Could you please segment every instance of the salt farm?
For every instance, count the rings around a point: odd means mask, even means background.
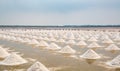
[[[43,27],[45,28],[37,27],[0,27],[0,71],[120,71],[120,28],[118,27],[97,27],[99,28],[94,27],[90,28],[86,27],[87,28],[76,27],[68,27],[70,28],[62,27],[54,27],[56,28],[50,27]]]

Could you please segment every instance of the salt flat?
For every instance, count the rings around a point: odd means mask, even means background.
[[[116,28],[112,28],[101,30],[100,28],[96,29],[98,28],[93,29],[87,28],[87,30],[83,29],[76,30],[74,29],[52,29],[26,28],[1,28],[0,31],[0,42],[1,48],[5,49],[7,51],[5,55],[7,57],[2,58],[0,61],[0,63],[4,62],[4,61],[9,55],[7,54],[10,54],[15,53],[21,57],[20,59],[26,60],[28,62],[19,63],[15,65],[10,65],[0,64],[0,71],[9,70],[13,71],[11,70],[19,71],[17,70],[24,71],[30,71],[31,67],[36,70],[32,70],[34,71],[40,71],[40,69],[44,71],[89,71],[108,71],[111,69],[114,71],[118,71],[120,66],[119,62],[120,62],[118,55],[120,54],[120,35],[119,28],[115,29]],[[34,66],[33,65],[37,62],[38,62],[38,66],[34,68]],[[41,67],[41,65],[39,65],[39,61],[43,66],[45,67]],[[115,59],[117,56],[117,59],[114,60],[114,63],[113,61],[114,57]],[[0,56],[2,54],[1,52]]]

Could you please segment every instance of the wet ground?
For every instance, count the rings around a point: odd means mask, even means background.
[[[83,54],[87,49],[86,47],[82,48],[81,48],[78,46],[70,46],[74,49],[78,52],[78,53],[72,56],[66,56],[56,52],[44,49],[43,49],[40,47],[36,47],[31,45],[25,44],[18,42],[16,42],[4,40],[1,39],[0,41],[0,45],[3,45],[4,48],[9,48],[14,51],[16,52],[20,52],[20,54],[21,54],[23,58],[27,59],[29,62],[26,64],[20,66],[12,67],[0,66],[0,71],[1,71],[5,70],[10,69],[8,70],[13,69],[13,70],[18,69],[20,71],[26,71],[26,69],[30,67],[35,61],[40,61],[42,63],[48,68],[52,71],[120,71],[120,69],[116,69],[116,70],[109,69],[105,67],[104,62],[108,62],[107,61],[112,59],[117,56],[120,52],[113,53],[103,50],[103,48],[101,49],[96,49],[95,51],[102,56],[102,59],[97,60],[92,63],[88,62],[85,60],[80,58],[79,55]],[[66,46],[64,45],[60,45],[59,43],[55,43],[62,47]],[[48,43],[50,43],[49,41]]]

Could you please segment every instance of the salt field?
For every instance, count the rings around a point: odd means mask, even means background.
[[[120,29],[118,28],[110,28],[112,27],[106,28],[76,28],[78,29],[72,28],[60,28],[62,29],[56,28],[37,28],[33,28],[29,27],[25,28],[26,27],[20,28],[14,28],[11,27],[7,28],[0,28],[0,71],[120,71]]]

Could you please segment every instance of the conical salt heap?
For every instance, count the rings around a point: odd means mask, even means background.
[[[42,64],[43,63],[38,62],[34,63],[31,67],[26,70],[29,71],[51,71],[46,68],[48,67],[46,67]]]
[[[119,67],[120,69],[120,55],[119,55],[112,60],[106,63],[108,65],[114,67]]]
[[[0,47],[0,58],[2,58],[2,59],[10,55],[4,48]]]
[[[102,47],[100,45],[95,42],[94,42],[90,44],[89,43],[88,48],[92,48],[91,49]]]
[[[109,45],[106,49],[105,47],[105,50],[112,51],[120,50],[120,48],[114,44]]]
[[[28,38],[24,38],[24,41],[21,42],[26,43],[28,43],[32,41]]]
[[[11,35],[11,40],[14,41],[16,40],[16,37],[12,36]]]
[[[21,42],[24,40],[20,37],[16,37],[16,41]]]
[[[107,38],[108,39],[104,39],[102,42],[102,43],[107,44],[113,44],[114,43],[111,39]]]
[[[92,38],[88,39],[88,41],[93,42],[97,42],[98,40],[94,37],[90,37]]]
[[[78,39],[77,37],[77,40],[82,40],[80,41],[84,40],[82,41],[86,40],[85,37],[84,37],[80,35]]]
[[[80,41],[75,45],[82,46],[86,46],[88,44],[84,41]]]
[[[48,49],[55,50],[61,49],[61,47],[60,47],[56,44],[54,43],[52,43],[50,44]]]
[[[58,40],[59,43],[65,43],[65,40],[61,38],[61,39]]]
[[[43,47],[48,47],[49,46],[47,42],[43,41],[40,41],[38,45],[38,46]]]
[[[0,61],[0,65],[13,66],[15,66],[27,63],[27,61],[20,56],[15,53],[10,53],[12,54],[7,57],[1,62]]]
[[[101,40],[109,39],[109,36],[107,34],[103,33],[102,33],[100,37]]]
[[[115,35],[117,36],[113,39],[115,40],[113,41],[120,42],[120,36],[119,35]]]
[[[56,39],[53,37],[52,37],[48,39],[51,40],[49,41],[56,42]]]
[[[36,39],[32,39],[30,43],[28,44],[34,45],[38,45],[39,43]]]
[[[67,44],[74,45],[76,42],[73,40],[69,40],[68,39]]]
[[[48,37],[44,37],[43,40],[47,41],[51,41],[50,40]]]
[[[71,40],[75,39],[75,38],[72,32],[68,32],[70,33],[67,33],[67,39],[73,39]]]
[[[39,41],[40,40],[43,40],[43,37],[42,36],[38,36]]]
[[[59,51],[60,53],[73,54],[77,52],[69,46],[68,45],[66,46]]]
[[[102,57],[98,55],[94,50],[90,49],[88,50],[82,55],[79,57],[86,59],[100,59]]]

